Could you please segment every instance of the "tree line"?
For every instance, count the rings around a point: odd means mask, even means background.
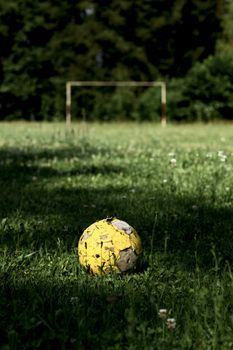
[[[179,87],[181,104],[183,99],[187,102],[182,94],[182,86],[188,85],[184,81],[197,62],[203,63],[217,52],[227,51],[223,47],[232,47],[232,20],[233,12],[230,0],[143,0],[85,0],[81,1],[69,0],[37,1],[31,0],[0,0],[0,119],[54,120],[64,118],[65,108],[65,81],[70,80],[104,80],[165,80],[173,91]],[[154,102],[158,98],[151,92],[146,90],[112,89],[91,89],[86,88],[75,92],[73,98],[79,101],[78,106],[74,106],[74,115],[92,119],[111,119],[120,117],[128,117],[132,119],[153,119]],[[171,101],[177,101],[177,96],[171,93]],[[178,120],[182,119],[178,114],[171,117]],[[226,43],[222,46],[216,48],[218,43]]]

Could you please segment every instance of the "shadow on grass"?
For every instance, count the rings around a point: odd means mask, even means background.
[[[91,153],[98,154],[99,150],[89,149],[86,153],[79,149],[68,149],[39,152],[0,150],[0,181],[1,191],[0,214],[0,244],[13,251],[25,248],[33,252],[43,247],[54,252],[58,247],[58,239],[63,248],[71,251],[82,232],[86,227],[96,220],[115,215],[133,225],[141,236],[143,242],[146,258],[161,251],[170,257],[174,257],[181,268],[193,270],[197,263],[200,267],[213,266],[213,251],[216,257],[218,253],[225,259],[232,259],[232,210],[228,208],[217,208],[203,201],[199,201],[198,207],[193,207],[197,202],[197,197],[182,197],[163,189],[143,188],[137,187],[133,189],[127,186],[116,185],[114,180],[120,173],[130,177],[130,169],[112,164],[88,165],[83,161],[62,170],[47,166],[37,165],[38,160],[68,159],[74,156],[85,161],[91,158]],[[17,261],[13,273],[3,273],[0,277],[0,343],[7,349],[92,349],[119,348],[142,348],[140,341],[143,336],[142,319],[146,326],[152,324],[154,328],[159,319],[154,316],[162,305],[179,304],[180,295],[177,291],[177,300],[156,288],[158,282],[166,286],[166,290],[173,290],[172,285],[176,277],[173,272],[153,273],[138,274],[127,282],[97,279],[83,274],[74,277],[52,276],[46,279],[34,277],[32,271],[28,281],[23,267],[17,269]],[[46,187],[47,180],[51,183],[67,177],[96,176],[100,174],[113,180],[96,189],[88,185],[75,184]],[[157,334],[153,333],[144,341],[148,341],[148,348],[157,348]],[[186,300],[182,295],[183,308],[191,304],[188,292]]]
[[[55,158],[59,160],[72,158],[75,154],[78,159],[90,159],[92,154],[98,154],[98,150],[91,148],[87,148],[86,153],[81,149],[70,148],[40,152],[6,149],[0,151],[0,175],[1,199],[0,206],[1,230],[0,244],[12,249],[20,249],[24,247],[34,250],[44,247],[48,249],[56,249],[58,239],[70,249],[74,246],[84,229],[96,220],[109,216],[116,216],[129,222],[139,233],[143,241],[144,248],[148,255],[155,251],[175,253],[189,265],[194,266],[197,262],[204,265],[209,263],[212,259],[214,249],[225,259],[233,260],[232,238],[233,234],[232,221],[232,212],[230,208],[217,208],[203,201],[194,209],[197,198],[180,197],[166,190],[154,190],[150,188],[132,188],[114,185],[114,177],[121,173],[130,177],[130,169],[108,163],[99,165],[80,163],[70,166],[64,170],[36,164],[41,159],[47,161]],[[100,174],[112,178],[112,185],[105,185],[101,188],[94,188],[88,185],[64,185],[48,188],[44,185],[44,181],[56,182],[60,178],[84,176],[96,176]],[[108,151],[101,148],[101,154]]]
[[[111,281],[82,275],[82,278],[72,282],[68,280],[44,279],[31,280],[21,279],[15,282],[7,281],[0,290],[0,303],[2,316],[0,320],[0,343],[15,349],[57,349],[105,349],[116,344],[124,346],[126,344],[131,345],[135,341],[134,336],[129,334],[130,330],[136,333],[135,327],[140,325],[142,321],[155,325],[159,321],[157,317],[157,303],[161,303],[161,296],[159,295],[149,302],[152,287],[148,286],[147,290],[143,290],[141,279],[124,279],[117,277]]]

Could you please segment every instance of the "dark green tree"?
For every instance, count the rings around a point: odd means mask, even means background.
[[[223,29],[217,44],[217,51],[228,50],[233,50],[233,2],[230,0],[225,0],[224,5],[222,4],[223,0],[221,1],[219,0],[222,6],[219,5],[220,9],[221,9],[220,16],[221,21]]]
[[[36,118],[41,119],[46,116],[53,117],[51,105],[53,104],[52,97],[54,88],[52,79],[57,76],[54,65],[55,57],[49,46],[49,44],[55,32],[64,26],[64,9],[59,2],[52,2],[42,1],[38,3],[31,0],[16,0],[8,3],[1,1],[0,6],[0,20],[5,29],[4,31],[1,30],[1,39],[3,50],[1,53],[1,69],[2,83],[1,87],[2,113],[9,116],[32,119]]]
[[[199,0],[110,0],[79,0],[42,0],[38,2],[31,0],[14,0],[8,1],[0,0],[0,118],[52,119],[62,117],[65,109],[65,81],[70,80],[155,80],[161,78],[183,76],[197,60],[202,60],[214,51],[216,40],[221,30],[216,1],[212,0],[203,1]],[[89,114],[96,109],[95,105],[96,101],[102,98],[101,90],[84,89],[76,92],[74,97],[79,99],[79,106],[86,105]],[[113,94],[113,90],[102,90],[106,93]],[[135,90],[136,96],[140,92]],[[130,96],[127,92],[126,99]],[[122,102],[122,106],[127,105]]]

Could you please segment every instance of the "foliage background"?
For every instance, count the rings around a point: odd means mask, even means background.
[[[233,55],[232,51],[233,30],[232,26],[233,6],[230,0],[208,0],[204,2],[199,0],[148,0],[143,2],[139,0],[83,1],[68,0],[52,1],[12,0],[7,2],[0,0],[0,119],[10,119],[47,120],[64,118],[65,108],[65,81],[70,80],[164,80],[168,83],[169,103],[168,110],[169,118],[176,120],[187,120],[224,118],[232,119],[232,97]],[[134,120],[153,120],[159,118],[159,93],[145,90],[123,89],[114,90],[89,88],[74,92],[74,100],[73,115],[80,118],[107,120],[111,119],[128,118]]]

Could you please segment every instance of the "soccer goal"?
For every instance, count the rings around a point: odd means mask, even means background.
[[[149,81],[151,82],[145,81],[141,82],[135,81],[111,81],[107,82],[99,81],[68,81],[66,84],[66,125],[69,127],[71,124],[72,117],[71,116],[72,93],[72,87],[157,87],[161,89],[161,115],[160,120],[162,126],[165,126],[167,121],[166,114],[166,86],[165,82],[159,81]]]

